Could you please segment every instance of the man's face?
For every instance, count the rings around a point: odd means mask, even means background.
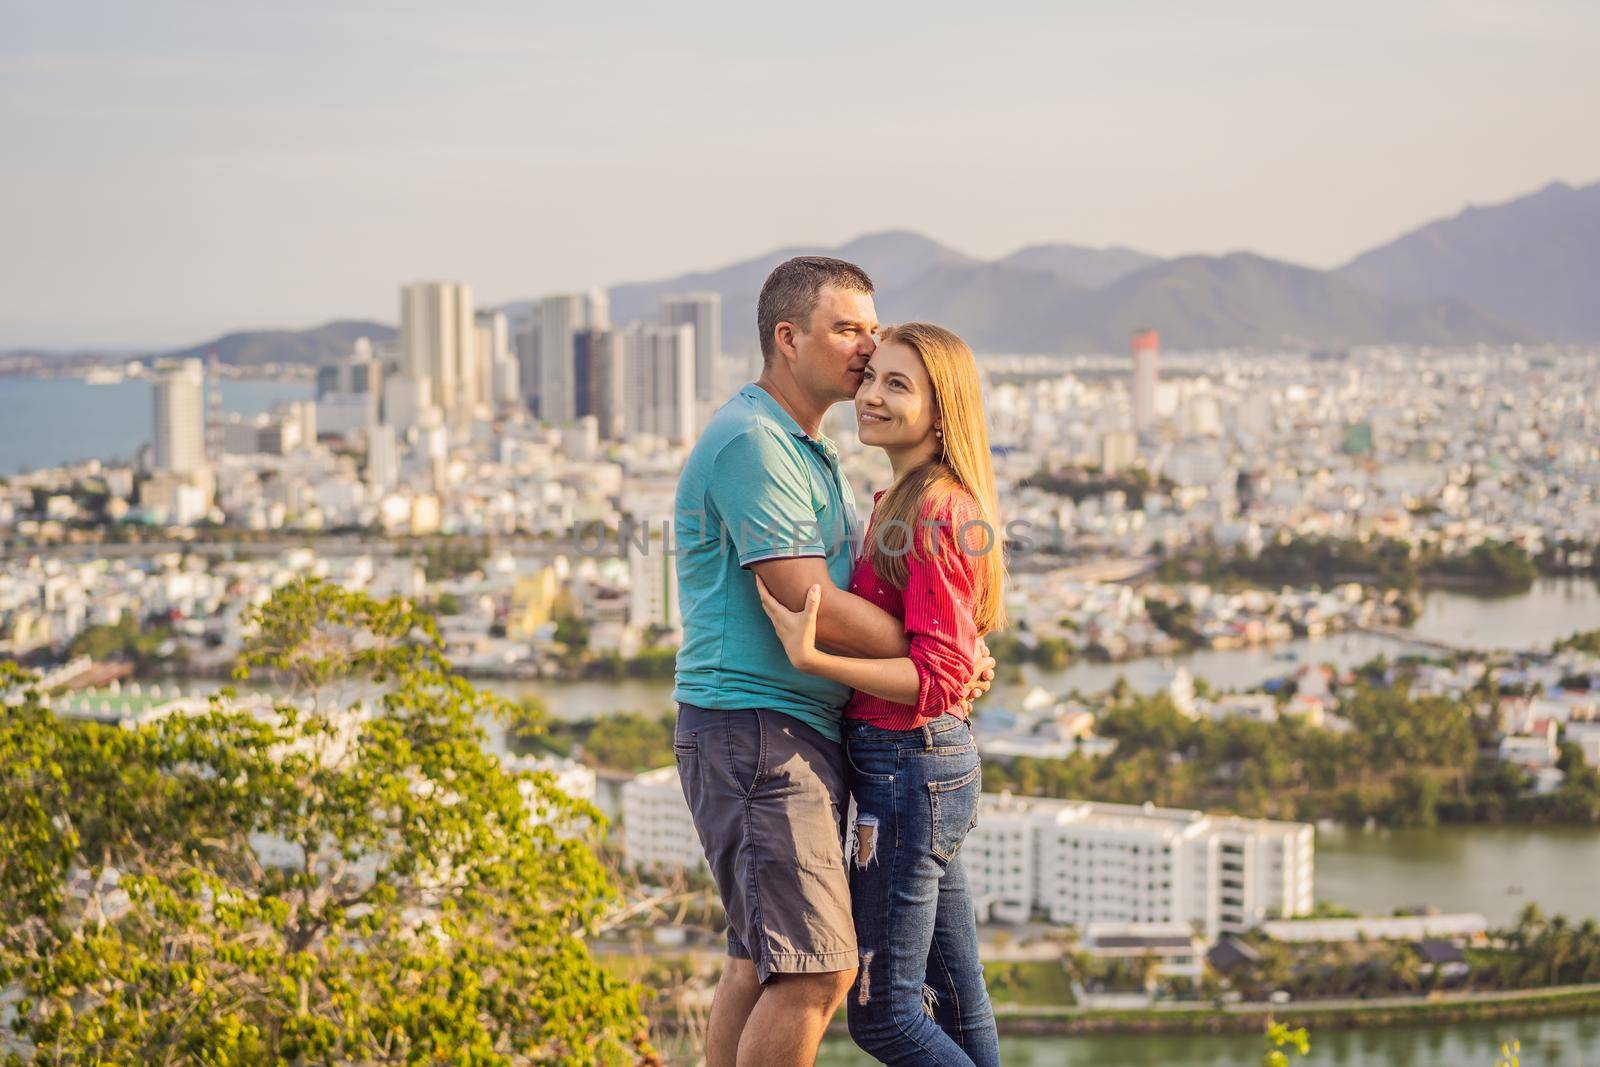
[[[832,402],[851,399],[859,388],[866,366],[876,347],[877,318],[872,295],[824,286],[808,323],[794,323],[795,377],[812,395]]]

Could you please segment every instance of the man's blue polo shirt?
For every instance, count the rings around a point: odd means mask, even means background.
[[[841,712],[850,692],[847,686],[798,672],[790,664],[760,604],[750,564],[769,559],[814,556],[823,557],[835,586],[848,588],[858,531],[853,495],[839,468],[837,451],[827,438],[811,438],[765,390],[750,383],[716,412],[690,454],[677,487],[674,528],[677,575],[684,636],[676,661],[675,701],[721,710],[767,708],[791,714],[837,742]]]

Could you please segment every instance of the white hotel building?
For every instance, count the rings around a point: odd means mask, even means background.
[[[625,862],[631,867],[652,870],[676,871],[705,866],[704,853],[693,824],[675,766],[669,766],[642,773],[623,785],[621,795]]]
[[[1307,824],[1217,816],[1189,810],[984,794],[977,824],[961,851],[980,921],[1020,923],[1036,918],[1083,928],[1092,923],[1181,923],[1197,926],[1206,940],[1252,928],[1267,920],[1307,914],[1313,909],[1313,827]],[[673,766],[640,774],[621,790],[625,861],[631,866],[677,870],[705,863]]]
[[[1022,922],[1037,916],[1058,924],[1183,922],[1197,924],[1207,939],[1251,928],[1268,919],[1306,914],[1313,906],[1313,828],[1306,824],[1216,816],[1190,810],[985,794],[978,822],[961,851],[981,921]]]

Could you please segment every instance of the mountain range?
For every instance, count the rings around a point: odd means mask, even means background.
[[[1600,181],[1580,188],[1557,182],[1520,198],[1427,223],[1330,271],[1309,268],[1247,252],[1162,258],[1128,248],[1036,243],[994,261],[975,258],[915,232],[899,230],[866,235],[834,248],[798,244],[721,267],[609,288],[613,321],[654,318],[663,295],[712,289],[722,296],[724,347],[731,351],[755,348],[754,310],[759,287],[772,266],[795,254],[829,254],[861,264],[874,279],[882,321],[931,320],[953,328],[982,352],[1121,351],[1132,329],[1155,327],[1167,348],[1324,347],[1383,342],[1443,345],[1524,341],[1600,342]],[[378,323],[341,321],[302,331],[244,331],[172,353],[179,356],[215,353],[230,363],[316,362],[345,352],[356,335],[390,339],[395,329]],[[503,307],[514,320],[525,315],[532,301],[516,301]]]
[[[162,354],[168,358],[207,358],[214,355],[222,362],[241,367],[253,367],[271,363],[297,363],[320,364],[348,354],[357,339],[364,336],[375,342],[386,342],[398,338],[398,330],[393,326],[369,320],[339,320],[308,329],[239,331],[226,334],[207,342]]]
[[[1585,342],[1600,339],[1600,182],[1577,188],[1557,181],[1521,199],[1489,207],[1470,207],[1451,218],[1432,222],[1387,244],[1357,256],[1337,273],[1360,286],[1400,299],[1457,298],[1526,327],[1545,340]]]

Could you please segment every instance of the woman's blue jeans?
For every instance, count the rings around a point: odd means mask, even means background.
[[[998,1067],[998,1037],[981,967],[974,906],[958,850],[975,821],[981,788],[980,761],[968,722],[947,714],[917,730],[888,731],[863,723],[845,722],[845,742],[857,812],[847,858],[860,959],[858,980],[848,997],[849,1032],[859,1046],[886,1064]]]

